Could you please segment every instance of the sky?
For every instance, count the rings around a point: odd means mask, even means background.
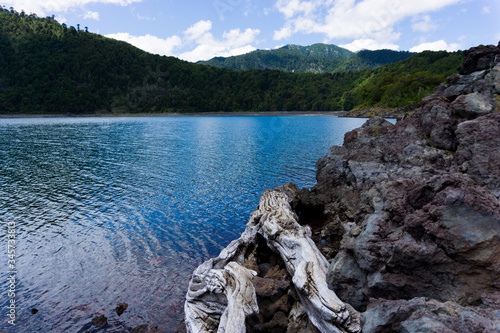
[[[130,43],[150,53],[177,57],[192,62],[211,59],[216,56],[226,57],[250,52],[257,49],[273,49],[289,44],[294,44],[306,46],[318,43],[334,44],[356,52],[362,49],[388,49],[418,52],[425,50],[464,50],[480,44],[498,44],[500,37],[500,0],[274,0],[76,0],[0,0],[0,5],[40,16],[54,16],[60,22],[72,26],[88,27],[88,31]]]

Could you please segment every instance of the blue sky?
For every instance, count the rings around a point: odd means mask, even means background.
[[[57,20],[68,25],[88,27],[89,31],[128,42],[151,53],[173,56],[190,61],[206,60],[216,56],[230,56],[249,52],[256,49],[272,49],[288,44],[310,45],[317,43],[335,44],[353,50],[387,48],[397,50],[421,51],[426,49],[433,50],[452,50],[465,49],[481,44],[497,44],[500,39],[500,1],[496,0],[272,0],[187,0],[181,1],[163,0],[0,0],[0,4],[40,16],[55,16]]]

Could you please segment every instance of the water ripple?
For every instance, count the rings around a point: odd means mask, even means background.
[[[171,331],[182,315],[183,299],[192,270],[203,261],[215,255],[242,232],[251,211],[255,209],[262,191],[291,181],[302,187],[315,184],[315,162],[334,144],[340,144],[345,132],[362,124],[362,120],[320,117],[179,117],[175,118],[116,118],[0,119],[0,222],[17,222],[18,255],[17,260],[18,279],[17,296],[19,308],[16,332],[94,332],[89,322],[97,314],[108,316],[109,327],[106,332],[122,332],[144,323],[157,323],[162,330]],[[118,302],[131,304],[120,318],[113,311]],[[7,271],[1,269],[1,288],[6,289]],[[0,330],[14,332],[2,316]],[[0,241],[5,243],[6,235],[0,233]],[[30,314],[32,307],[40,311],[35,315]]]

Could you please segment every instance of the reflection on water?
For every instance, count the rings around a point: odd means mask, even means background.
[[[0,119],[0,222],[17,222],[18,319],[15,331],[8,325],[6,316],[2,313],[0,329],[10,332],[94,332],[88,324],[98,313],[108,317],[108,332],[122,332],[144,323],[157,323],[162,330],[171,331],[182,315],[183,299],[192,270],[200,263],[216,254],[242,232],[250,213],[256,206],[261,192],[266,188],[274,188],[290,181],[302,187],[315,184],[315,162],[334,144],[341,144],[345,132],[361,125],[364,120],[328,117],[167,117],[163,118],[75,118],[45,119]],[[1,264],[2,307],[6,306],[7,262],[5,258]],[[129,303],[129,308],[120,318],[113,310],[118,303]],[[6,255],[6,231],[0,234],[3,251]],[[30,314],[33,307],[40,311],[34,315]]]

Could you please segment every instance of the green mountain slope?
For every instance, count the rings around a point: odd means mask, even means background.
[[[318,58],[341,59],[345,59],[351,57],[354,53],[344,48],[334,45],[318,43],[310,46],[303,46],[291,44],[282,47],[281,49],[289,50],[297,54],[304,56]]]
[[[360,70],[367,69],[374,69],[381,66],[390,64],[407,59],[414,54],[407,51],[379,50],[361,50],[342,62],[334,71],[337,72],[344,72]]]
[[[224,68],[236,70],[265,69],[276,69],[289,72],[302,73],[337,73],[374,68],[406,59],[413,54],[409,52],[401,52],[389,50],[379,50],[373,51],[365,50],[355,53],[335,45],[321,44],[316,44],[309,46],[287,45],[281,48],[273,50],[258,50],[242,55],[224,58],[225,57],[217,57],[207,61],[200,61],[199,63],[219,68]]]
[[[456,72],[456,68],[462,63],[462,56],[461,52],[455,52],[451,53],[444,51],[433,52],[429,51],[416,54],[405,60],[388,65],[382,66],[370,71],[363,71],[368,74],[362,79],[357,81],[354,88],[344,93],[343,98],[343,106],[345,110],[349,110],[355,107],[367,108],[376,106],[387,107],[399,107],[420,102],[423,97],[433,92],[436,86],[445,81],[448,76]]]
[[[336,47],[339,50],[328,52],[329,48],[325,45],[325,47],[315,47],[319,51],[315,52],[305,47],[287,45],[285,47],[273,50],[257,50],[243,55],[230,57],[226,58],[222,57],[217,57],[207,61],[200,61],[199,63],[219,68],[224,68],[236,70],[267,69],[275,69],[288,72],[307,73],[316,73],[333,72],[335,68],[342,64],[343,59],[350,55],[350,51]]]
[[[379,105],[388,101],[393,105],[412,102],[415,97],[433,89],[436,84],[444,80],[445,74],[453,72],[460,62],[461,56],[457,53],[424,53],[413,56],[399,63],[380,67],[373,71],[367,70],[344,73],[318,74],[297,74],[275,70],[250,70],[241,72],[191,63],[171,57],[152,55],[128,44],[59,23],[50,17],[42,18],[0,8],[0,113],[70,113],[74,114],[104,112],[195,112],[218,111],[268,111],[305,110],[309,111],[346,110],[358,105]],[[411,82],[410,86],[405,87],[406,81]]]

